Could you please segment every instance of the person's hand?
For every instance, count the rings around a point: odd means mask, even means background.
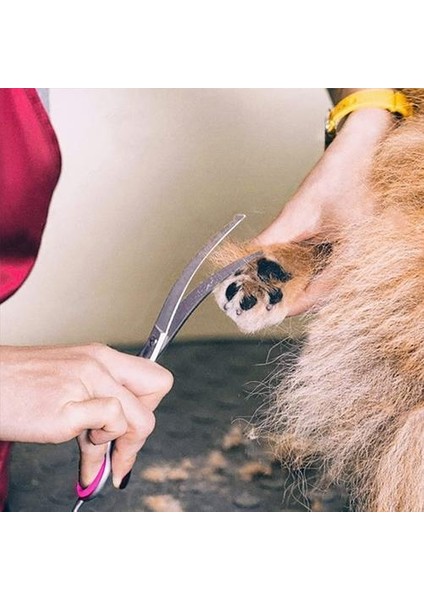
[[[89,485],[96,475],[102,463],[109,441],[115,440],[112,456],[112,474],[114,487],[119,487],[122,480],[131,470],[138,452],[155,426],[154,411],[162,398],[172,387],[173,379],[170,372],[149,360],[121,353],[99,343],[85,346],[71,347],[1,347],[0,352],[0,440],[45,443],[61,443],[77,437],[81,452],[80,481],[83,486]]]
[[[262,245],[279,244],[309,240],[319,242],[334,242],[338,240],[342,231],[368,217],[373,213],[374,201],[371,191],[366,187],[374,153],[378,144],[393,124],[392,116],[386,110],[371,108],[351,113],[340,132],[274,222],[255,238],[254,242]],[[289,309],[288,316],[293,316],[301,313],[317,304],[331,286],[325,271],[312,281],[305,291]]]

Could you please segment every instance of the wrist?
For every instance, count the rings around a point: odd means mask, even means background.
[[[380,108],[365,108],[360,110],[350,113],[340,128],[336,140],[351,138],[359,136],[363,141],[372,140],[376,138],[380,138],[387,133],[396,122],[396,117],[386,109]]]
[[[393,127],[395,120],[394,116],[387,110],[378,108],[371,108],[358,111],[351,114],[338,134],[322,156],[315,168],[308,176],[305,181],[306,185],[301,193],[309,192],[315,197],[326,198],[331,187],[333,196],[338,196],[339,192],[346,195],[345,183],[353,175],[359,174],[357,180],[352,185],[359,190],[359,181],[365,180],[378,145]],[[352,194],[353,190],[348,193]]]
[[[340,96],[344,96],[328,113],[325,129],[325,136],[326,148],[334,140],[346,123],[351,121],[353,113],[360,113],[369,109],[378,109],[374,112],[367,112],[376,122],[376,127],[384,126],[383,117],[379,118],[375,115],[381,114],[377,110],[384,111],[396,117],[410,117],[413,113],[413,107],[405,95],[401,92],[392,88],[366,89],[357,90],[345,89],[334,91],[341,92]]]
[[[328,179],[331,175],[332,180],[344,179],[346,172],[359,171],[366,171],[370,165],[379,143],[386,136],[393,126],[395,120],[391,113],[383,109],[364,109],[351,114],[338,134],[322,156],[321,175],[321,185],[328,185]]]

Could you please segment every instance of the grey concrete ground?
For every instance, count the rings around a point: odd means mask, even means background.
[[[81,511],[193,511],[200,512],[263,511],[267,512],[290,511],[341,511],[346,509],[344,495],[337,490],[322,493],[310,486],[306,487],[296,475],[285,470],[274,460],[268,450],[256,441],[247,439],[244,434],[247,423],[264,400],[264,380],[271,375],[275,366],[272,360],[282,353],[283,363],[288,363],[296,347],[251,340],[238,341],[173,343],[159,361],[174,373],[175,386],[157,410],[157,426],[139,456],[127,488],[121,491],[113,489],[109,482],[100,497],[82,507]],[[74,502],[74,490],[78,467],[77,445],[73,442],[57,446],[22,444],[15,445],[12,453],[10,511],[70,511]]]

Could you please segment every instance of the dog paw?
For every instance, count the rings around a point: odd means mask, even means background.
[[[219,306],[237,325],[243,332],[253,332],[266,327],[274,325],[282,321],[287,314],[286,291],[286,286],[294,276],[274,259],[264,256],[249,263],[217,287],[214,293]]]

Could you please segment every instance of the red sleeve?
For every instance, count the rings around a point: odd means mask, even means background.
[[[0,303],[10,297],[23,283],[31,271],[38,253],[51,199],[59,177],[61,168],[61,156],[57,139],[46,112],[35,89],[0,89],[0,258],[1,262],[0,275]]]

